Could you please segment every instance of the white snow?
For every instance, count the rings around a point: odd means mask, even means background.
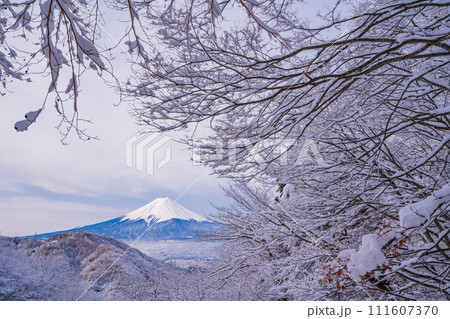
[[[383,244],[378,240],[381,238],[374,234],[369,234],[362,237],[362,244],[358,252],[355,252],[355,250],[350,251],[349,250],[350,254],[346,253],[345,255],[350,255],[351,261],[348,265],[349,273],[354,280],[358,282],[362,280],[360,279],[368,272],[374,269],[378,266],[382,266],[384,264],[388,264],[386,257],[383,253],[381,249]]]
[[[21,132],[26,131],[28,128],[32,123],[30,121],[26,120],[22,120],[15,123],[14,128],[15,126],[16,131]]]
[[[33,122],[35,121],[41,112],[42,110],[42,108],[36,111],[34,111],[28,112],[25,116],[25,117],[28,121]]]
[[[121,221],[126,220],[138,220],[143,219],[149,224],[152,220],[157,220],[156,223],[167,221],[172,219],[193,220],[201,222],[202,221],[207,221],[207,219],[193,212],[167,197],[163,198],[159,198],[146,205],[131,212],[124,216]]]
[[[365,274],[381,266],[388,264],[387,258],[382,251],[383,246],[396,237],[399,230],[394,229],[381,235],[377,234],[369,234],[362,237],[362,243],[359,250],[351,249],[344,250],[338,255],[338,259],[346,263],[350,275],[355,281],[359,282]],[[439,206],[446,202],[450,201],[450,183],[430,196],[420,201],[402,208],[399,212],[399,225],[403,228],[410,228],[419,226],[429,219]]]
[[[407,206],[403,207],[399,212],[399,223],[401,227],[408,228],[415,227],[419,226],[427,220],[429,220],[431,216],[438,207],[443,203],[450,201],[450,185],[447,185],[437,192],[423,200]]]

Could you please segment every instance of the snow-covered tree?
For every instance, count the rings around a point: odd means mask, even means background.
[[[1,95],[10,94],[9,89],[12,81],[25,81],[29,82],[42,81],[42,76],[48,79],[48,90],[41,106],[37,105],[30,106],[30,112],[26,114],[26,119],[15,123],[16,131],[25,131],[38,117],[45,108],[53,108],[61,117],[59,128],[64,137],[74,130],[81,139],[90,139],[89,135],[83,131],[85,127],[80,123],[87,121],[80,117],[79,112],[82,107],[78,104],[82,77],[85,73],[92,72],[112,83],[118,83],[112,72],[113,68],[109,61],[111,47],[107,47],[101,40],[104,35],[104,28],[103,11],[112,4],[101,5],[99,1],[71,0],[34,0],[30,1],[2,0],[0,4],[0,81],[2,82]]]
[[[0,237],[0,300],[4,301],[23,300],[74,300],[84,291],[84,286],[81,279],[73,269],[68,265],[60,260],[47,256],[41,256],[37,258],[30,257],[25,250],[17,249],[21,239],[14,238]],[[100,296],[90,292],[87,298],[94,299],[102,299]]]
[[[210,13],[219,12],[226,17],[228,1],[218,8],[194,0],[188,8],[181,5],[162,16],[159,32],[166,54],[159,51],[144,68],[134,86],[130,84],[128,93],[137,98],[136,115],[144,123],[162,130],[181,128],[192,123],[207,122],[212,131],[211,139],[221,143],[228,152],[237,148],[236,153],[217,159],[210,157],[207,163],[221,176],[233,178],[241,192],[231,192],[239,205],[220,218],[230,226],[230,240],[238,243],[239,250],[233,250],[228,268],[231,275],[253,266],[277,291],[267,293],[272,298],[301,298],[308,285],[300,285],[307,278],[332,281],[336,288],[322,295],[311,283],[312,298],[357,298],[377,296],[411,298],[399,293],[385,282],[369,276],[364,283],[350,282],[345,285],[330,278],[318,279],[317,270],[326,266],[331,259],[334,263],[342,250],[359,245],[364,235],[379,231],[383,226],[398,223],[398,211],[408,204],[427,197],[448,183],[449,127],[448,4],[438,1],[381,1],[374,5],[362,2],[347,11],[339,11],[339,5],[325,15],[326,25],[312,28],[297,20],[290,2],[239,2],[250,17],[246,23],[227,30],[227,21]],[[301,143],[311,139],[317,141],[325,165],[295,165]],[[266,195],[264,190],[288,184],[290,197],[277,202]],[[287,148],[288,165],[281,165],[276,148],[289,139],[300,142]],[[247,160],[255,146],[260,146],[257,152],[265,161]],[[176,21],[178,11],[189,17],[182,23]],[[445,298],[445,292],[439,287],[432,293]],[[250,179],[254,187],[242,185]],[[412,298],[421,298],[420,290]],[[216,151],[213,146],[205,151]],[[418,283],[426,287],[425,280]]]

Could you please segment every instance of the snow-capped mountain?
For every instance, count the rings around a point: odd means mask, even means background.
[[[85,231],[96,234],[110,237],[118,239],[145,239],[149,240],[158,239],[187,239],[198,238],[205,235],[216,233],[221,228],[220,224],[211,221],[193,212],[174,201],[169,198],[158,198],[148,204],[125,215],[120,217],[95,224],[85,226],[67,230],[31,236],[37,239],[46,239],[60,233]]]
[[[122,220],[145,220],[149,224],[153,222],[159,223],[173,219],[177,219],[194,221],[203,222],[208,220],[201,216],[196,214],[183,206],[167,197],[165,198],[159,198],[146,205],[131,212],[124,216]]]

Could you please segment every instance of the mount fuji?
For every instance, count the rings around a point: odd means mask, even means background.
[[[150,240],[193,239],[219,232],[222,225],[211,221],[193,212],[167,197],[156,199],[148,204],[125,215],[117,218],[94,224],[62,231],[29,236],[39,240],[47,239],[57,234],[72,232],[86,231],[94,234],[106,236],[122,240]]]

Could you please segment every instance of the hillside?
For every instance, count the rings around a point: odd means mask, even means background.
[[[171,279],[183,274],[182,271],[168,264],[160,262],[125,244],[110,238],[84,232],[59,234],[45,241],[24,238],[16,238],[0,237],[0,300],[63,300],[90,299],[141,300],[172,299],[168,292]]]

